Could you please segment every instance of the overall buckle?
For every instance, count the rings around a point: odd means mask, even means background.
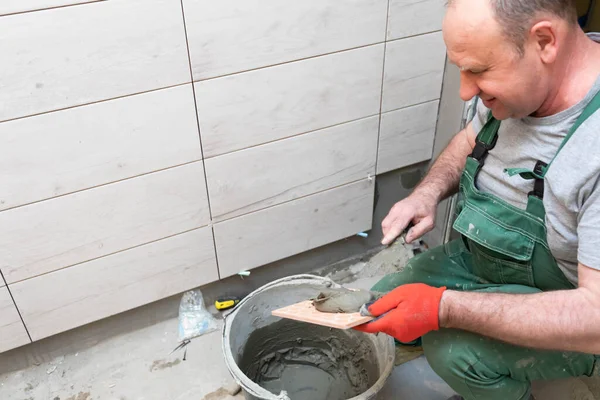
[[[476,160],[482,164],[488,154],[488,152],[494,148],[497,142],[498,135],[494,135],[491,143],[489,144],[485,143],[478,138],[477,137],[475,146],[470,156],[472,158]]]
[[[534,187],[532,191],[527,195],[534,196],[540,199],[543,199],[544,193],[544,178],[535,178],[534,183]],[[538,160],[534,168],[533,172],[539,176],[543,176],[544,172],[544,168],[546,168],[548,164],[542,161]]]

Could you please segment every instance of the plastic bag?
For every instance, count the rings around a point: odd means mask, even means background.
[[[203,297],[200,290],[193,290],[184,293],[180,303],[179,312],[179,340],[184,341],[214,331],[218,329],[218,325],[217,321],[205,307]]]

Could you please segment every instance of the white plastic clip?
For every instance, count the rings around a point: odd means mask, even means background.
[[[250,276],[250,271],[240,271],[238,274],[241,278],[246,277]]]

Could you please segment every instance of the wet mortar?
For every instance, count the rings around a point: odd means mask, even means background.
[[[290,398],[297,400],[342,400],[354,397],[368,390],[378,380],[379,368],[375,356],[375,350],[369,341],[361,340],[358,332],[351,330],[340,330],[289,320],[282,320],[256,330],[250,335],[240,358],[239,366],[246,375],[256,383],[275,394],[285,390]]]
[[[322,292],[316,298],[312,300],[315,309],[321,312],[332,313],[354,313],[359,311],[362,306],[377,299],[381,295],[365,290],[352,290],[345,288],[340,288],[336,289],[329,289]]]

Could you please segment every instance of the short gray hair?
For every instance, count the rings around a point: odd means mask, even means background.
[[[574,25],[577,25],[577,17],[576,0],[488,0],[496,17],[496,18],[503,30],[504,35],[516,45],[519,54],[523,55],[524,51],[524,44],[533,18],[540,13],[551,13],[565,20]],[[458,0],[448,0],[449,7]]]

